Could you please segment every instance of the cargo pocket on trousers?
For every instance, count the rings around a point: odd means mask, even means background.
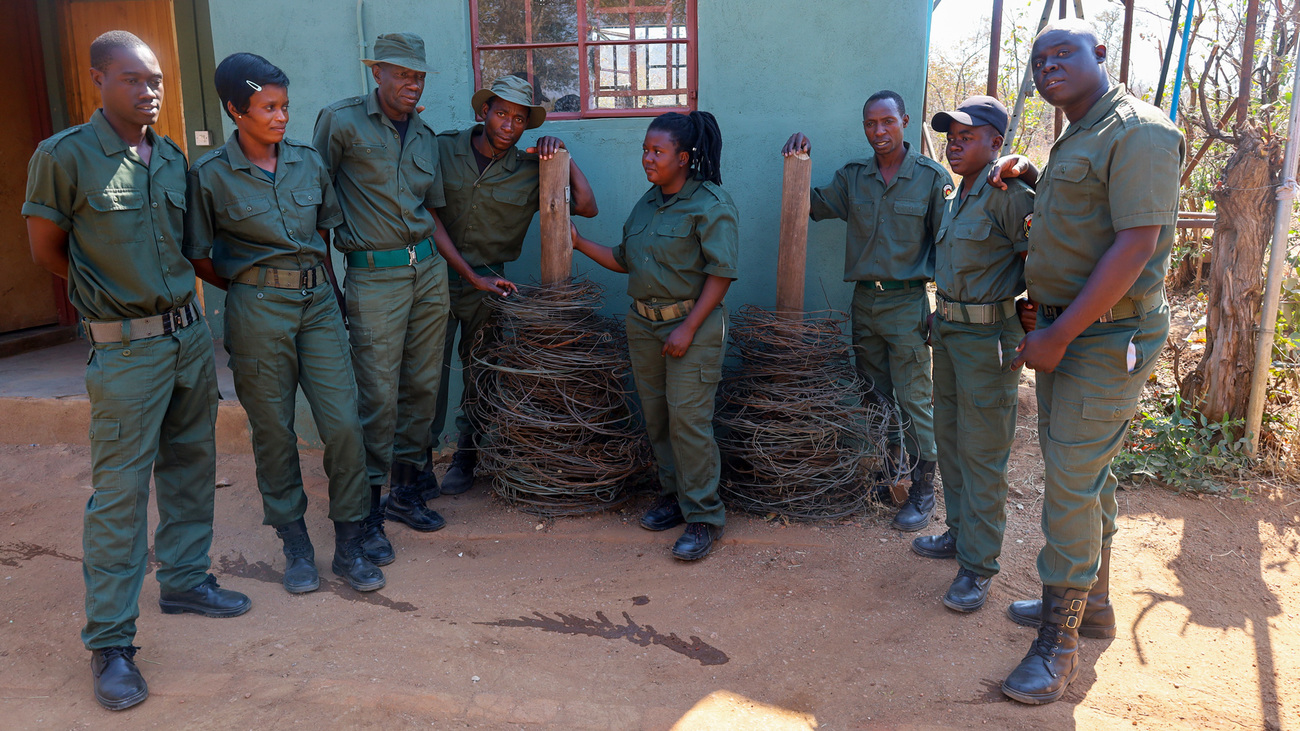
[[[1076,412],[1068,403],[1053,407],[1048,435],[1044,443],[1044,458],[1049,475],[1055,470],[1064,473],[1059,477],[1070,485],[1069,492],[1087,492],[1095,483],[1095,479],[1110,463],[1122,446],[1129,422],[1138,404],[1139,397],[1123,398],[1085,397]]]
[[[1016,391],[994,386],[972,389],[963,398],[963,406],[959,411],[958,423],[961,430],[973,436],[977,436],[981,446],[987,447],[997,436],[1005,436],[1007,441],[1005,445],[1008,449],[1014,434],[1014,426],[1017,401]],[[1009,431],[1007,425],[1013,426]]]
[[[89,431],[89,439],[92,441],[115,441],[119,439],[120,433],[120,421],[117,419],[100,418],[91,420]]]

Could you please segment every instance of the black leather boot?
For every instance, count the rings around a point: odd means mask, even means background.
[[[988,597],[992,577],[985,577],[963,567],[959,569],[957,576],[942,600],[943,604],[953,610],[966,613],[974,612],[984,605]]]
[[[909,489],[908,498],[893,519],[892,528],[905,532],[914,532],[924,529],[931,521],[935,506],[935,494],[934,481],[936,462],[920,460],[912,471],[912,483]]]
[[[220,618],[239,616],[251,609],[251,600],[244,594],[234,591],[220,588],[213,575],[209,574],[204,581],[192,589],[182,592],[165,592],[160,594],[159,605],[164,614],[195,613],[203,616]]]
[[[447,495],[454,495],[461,494],[471,489],[474,483],[477,458],[477,450],[474,434],[461,434],[458,439],[457,450],[453,456],[451,465],[442,480],[441,493]]]
[[[419,471],[416,480],[417,484],[421,492],[421,499],[426,501],[436,498],[442,493],[436,477],[433,472],[433,450],[431,446],[425,453],[425,467]]]
[[[363,535],[361,522],[343,522],[335,521],[335,553],[332,563],[332,571],[341,577],[356,591],[365,592],[377,590],[384,587],[386,582],[383,572],[365,557],[362,546]]]
[[[1087,598],[1087,590],[1044,586],[1042,598],[1042,611],[1038,635],[1029,652],[1002,684],[1002,692],[1014,701],[1035,705],[1051,703],[1059,699],[1079,672],[1078,645],[1078,630]]]
[[[292,594],[311,592],[319,588],[319,576],[314,562],[315,558],[314,550],[307,532],[304,519],[300,518],[291,523],[274,528],[284,545],[283,551],[287,561],[282,583],[285,589]]]
[[[711,551],[714,541],[721,537],[723,531],[723,527],[700,522],[688,523],[683,535],[677,540],[672,548],[672,554],[675,558],[685,561],[692,561],[700,559],[708,555]]]
[[[366,558],[377,566],[384,566],[395,562],[395,552],[384,530],[385,507],[381,498],[382,486],[370,486],[371,494],[370,511],[367,517],[362,521],[363,539],[363,551]]]
[[[398,521],[417,531],[424,532],[436,531],[446,526],[445,520],[437,512],[427,508],[421,496],[421,491],[416,481],[420,470],[413,465],[402,462],[394,462],[391,474],[391,485],[386,506],[386,518]]]
[[[956,533],[950,529],[939,535],[916,537],[911,543],[911,548],[913,552],[919,555],[931,558],[943,559],[954,558],[956,554]]]
[[[644,514],[640,520],[641,527],[653,531],[663,531],[684,523],[684,517],[681,511],[678,499],[675,495],[665,495],[660,497],[652,507]]]
[[[133,660],[138,648],[129,645],[93,650],[91,661],[94,697],[106,709],[116,711],[125,709],[140,703],[148,697],[148,686]]]
[[[1113,638],[1116,634],[1116,622],[1113,608],[1109,600],[1109,569],[1111,549],[1106,547],[1101,553],[1101,560],[1096,580],[1088,593],[1088,597],[1078,632],[1081,637],[1099,639]],[[1008,606],[1007,614],[1010,619],[1020,625],[1037,628],[1041,621],[1041,599],[1014,601]]]

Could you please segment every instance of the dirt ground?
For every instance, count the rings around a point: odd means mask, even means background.
[[[1024,707],[1002,697],[998,684],[1027,650],[1034,633],[1004,618],[1005,604],[1039,592],[1034,560],[1040,541],[1041,472],[1028,376],[1022,390],[1021,438],[1014,456],[1003,566],[987,606],[971,616],[950,612],[938,601],[956,572],[955,563],[916,557],[882,515],[825,525],[784,525],[733,513],[720,549],[696,565],[675,562],[666,551],[677,533],[652,534],[635,526],[643,500],[616,514],[544,522],[505,507],[481,485],[464,496],[434,500],[450,526],[432,535],[391,528],[399,560],[387,568],[388,587],[370,595],[357,594],[329,574],[331,547],[320,453],[304,453],[303,463],[323,585],[317,593],[290,597],[278,584],[284,561],[272,529],[262,526],[251,456],[222,456],[212,568],[223,585],[251,595],[253,611],[234,620],[163,615],[156,609],[158,583],[148,578],[141,599],[137,660],[151,687],[149,701],[119,715],[102,710],[91,696],[88,657],[77,637],[82,622],[81,511],[90,491],[88,449],[74,446],[0,446],[0,726],[17,729],[103,727],[166,728],[366,727],[629,729],[1121,728],[1300,728],[1300,538],[1300,492],[1263,485],[1248,499],[1179,496],[1157,487],[1122,492],[1111,588],[1120,626],[1114,641],[1084,640],[1082,673],[1060,703]]]

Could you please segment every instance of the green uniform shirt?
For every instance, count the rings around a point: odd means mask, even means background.
[[[934,274],[934,241],[943,215],[946,193],[952,190],[951,177],[942,166],[909,147],[900,167],[888,187],[880,175],[875,157],[852,161],[837,171],[830,185],[812,189],[810,215],[813,220],[836,218],[848,221],[844,281],[903,281],[932,279]]]
[[[416,112],[411,114],[404,144],[391,120],[383,113],[376,93],[341,100],[321,110],[315,125],[314,146],[323,159],[333,181],[345,217],[335,236],[335,246],[341,251],[386,250],[406,247],[430,237],[436,231],[433,216],[428,210],[444,206],[443,184],[440,176],[436,136]]]
[[[1163,289],[1174,237],[1179,198],[1179,180],[1186,149],[1182,134],[1164,112],[1129,95],[1123,85],[1115,85],[1080,120],[1070,124],[1054,144],[1046,167],[1037,185],[1033,227],[1025,273],[1029,296],[1037,302],[1056,307],[1066,307],[1075,299],[1103,255],[1114,243],[1117,231],[1156,224],[1162,226],[1154,254],[1126,296],[1140,300]]]
[[[148,165],[116,134],[100,110],[95,111],[88,123],[72,127],[41,142],[29,163],[27,191],[21,214],[48,219],[69,233],[68,295],[75,308],[90,320],[122,320],[157,315],[188,303],[195,295],[194,270],[181,253],[185,207],[185,158],[179,147],[168,138],[145,131],[153,150]]]
[[[938,292],[949,300],[964,303],[992,303],[1018,296],[1025,288],[1021,253],[1027,252],[1029,223],[1034,205],[1034,191],[1022,181],[1010,179],[1006,192],[986,182],[991,164],[976,174],[974,185],[963,200],[960,184],[948,198],[936,242],[935,282]]]
[[[482,130],[482,124],[469,129],[437,134],[438,154],[446,204],[438,209],[439,216],[460,253],[471,267],[499,264],[516,260],[520,256],[524,239],[539,204],[539,163],[535,154],[524,153],[513,147],[500,159],[493,162],[481,174],[471,145],[471,137]]]
[[[319,155],[307,144],[285,138],[277,147],[278,161],[274,181],[248,161],[234,132],[222,148],[210,152],[193,165],[188,176],[189,215],[186,223],[183,253],[191,259],[212,258],[217,275],[230,279],[254,266],[296,270],[308,269],[325,262],[328,247],[316,230],[335,228],[343,219],[329,175]]]
[[[709,182],[690,179],[676,194],[665,200],[659,187],[655,185],[636,203],[624,225],[622,242],[612,250],[614,258],[629,273],[627,295],[640,300],[658,299],[677,301],[698,298],[708,274],[732,280],[737,279],[738,239],[738,216],[734,202],[722,187]]]

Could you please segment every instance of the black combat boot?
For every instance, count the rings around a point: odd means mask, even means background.
[[[386,517],[391,520],[395,520],[421,532],[433,532],[445,527],[446,522],[437,512],[427,508],[421,496],[421,490],[416,481],[420,470],[412,464],[396,461],[393,465],[391,476],[391,485],[386,506]]]
[[[181,592],[164,592],[160,594],[159,605],[164,614],[195,613],[204,616],[221,618],[239,616],[251,609],[251,600],[245,595],[239,592],[220,588],[213,575],[208,574],[203,582],[189,590]]]
[[[362,546],[363,534],[361,522],[344,522],[334,521],[335,529],[335,553],[332,563],[332,571],[341,577],[356,591],[365,592],[377,590],[384,587],[386,582],[383,572],[365,557]]]
[[[367,559],[377,566],[385,566],[395,561],[395,552],[384,530],[385,506],[381,498],[382,486],[371,486],[370,512],[362,522],[363,536],[363,551]]]
[[[1078,634],[1083,637],[1098,639],[1114,638],[1116,634],[1116,622],[1112,606],[1109,600],[1109,569],[1111,548],[1103,548],[1101,554],[1101,560],[1096,580],[1089,592],[1081,622],[1078,629]],[[1008,617],[1018,624],[1035,628],[1040,625],[1041,607],[1041,599],[1015,601],[1009,605],[1007,611]]]
[[[458,437],[457,450],[453,456],[451,465],[444,476],[441,486],[441,494],[448,495],[454,495],[461,494],[471,489],[474,483],[477,458],[477,451],[474,434],[463,434]]]
[[[282,583],[285,589],[292,594],[311,592],[319,588],[319,577],[314,561],[315,557],[314,549],[309,538],[304,519],[300,517],[296,521],[274,528],[277,534],[284,543],[283,551],[287,561]]]
[[[436,498],[442,493],[436,477],[433,472],[433,448],[431,447],[425,452],[425,466],[418,474],[416,480],[418,486],[421,492],[421,499],[426,501]]]
[[[936,462],[920,460],[914,468],[911,475],[912,483],[909,488],[908,499],[899,510],[892,522],[892,528],[905,532],[915,532],[924,529],[931,521],[935,506],[935,494],[934,481]]]
[[[1041,603],[1042,611],[1038,635],[1029,652],[1002,684],[1003,693],[1014,700],[1028,704],[1046,704],[1058,700],[1079,672],[1080,664],[1078,657],[1078,630],[1087,599],[1087,590],[1044,586]]]
[[[700,559],[710,554],[714,542],[723,534],[723,527],[699,522],[688,523],[683,534],[675,543],[671,550],[673,557],[685,561],[692,561]]]
[[[942,600],[943,604],[953,610],[966,613],[974,612],[982,607],[986,602],[993,577],[984,577],[971,570],[962,567]]]
[[[138,648],[128,645],[93,650],[91,660],[94,696],[99,703],[108,710],[116,711],[125,709],[140,703],[148,697],[148,688],[133,659]]]
[[[660,497],[652,507],[644,514],[640,520],[641,527],[653,531],[663,531],[679,525],[685,521],[676,495],[665,495]]]
[[[943,559],[956,557],[956,533],[950,528],[942,534],[931,536],[921,536],[914,539],[911,543],[911,548],[914,553],[925,557]]]

